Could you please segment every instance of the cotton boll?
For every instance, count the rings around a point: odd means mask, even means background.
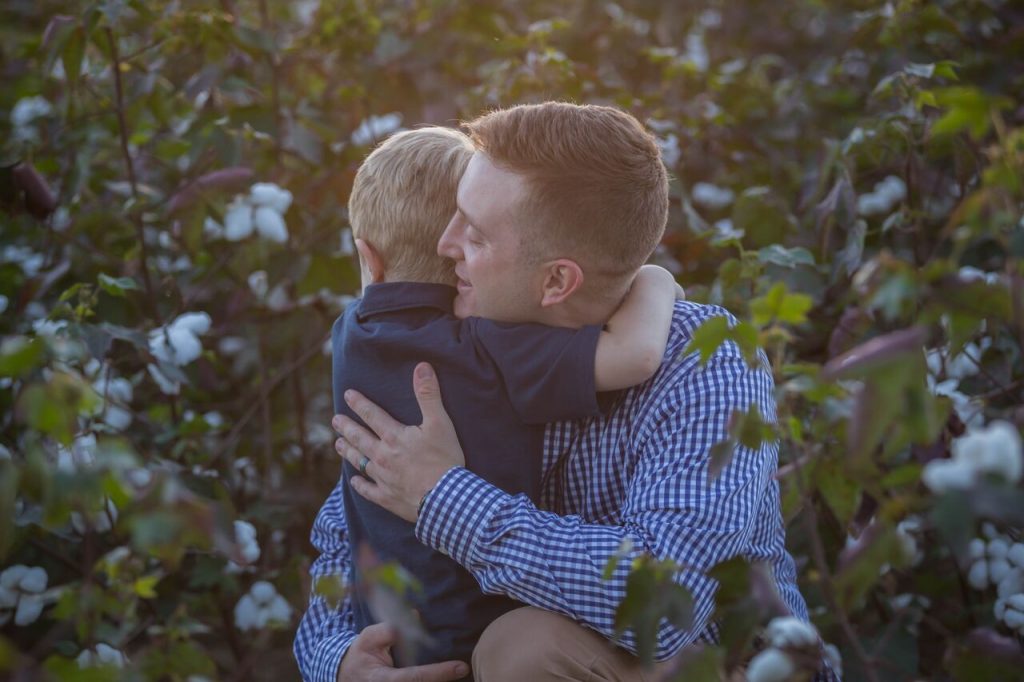
[[[167,377],[156,365],[151,364],[147,366],[147,370],[158,386],[162,393],[166,395],[178,395],[180,391],[180,383]]]
[[[273,183],[255,183],[250,190],[250,202],[256,206],[265,206],[271,208],[281,215],[285,214],[292,203],[293,197],[291,192]]]
[[[922,474],[922,480],[932,492],[941,493],[950,490],[969,488],[975,481],[975,470],[970,465],[963,462],[948,460],[932,460],[926,464]]]
[[[203,230],[203,234],[212,239],[225,238],[225,228],[219,223],[211,217],[207,217],[204,219]]]
[[[1012,568],[997,585],[997,594],[1000,599],[1007,599],[1017,594],[1024,593],[1024,569],[1016,568]]]
[[[268,276],[266,272],[261,269],[250,274],[247,280],[250,289],[257,298],[261,299],[266,296],[268,289]]]
[[[789,679],[796,671],[796,667],[790,657],[779,649],[769,648],[756,655],[750,662],[746,671],[746,679],[750,682],[782,682]]]
[[[780,617],[772,620],[766,627],[765,635],[774,647],[805,647],[817,645],[819,638],[817,632],[813,626],[795,617]]]
[[[698,182],[693,187],[691,194],[694,202],[710,210],[717,210],[725,208],[734,202],[734,192],[727,188],[720,187],[710,183],[702,182]]]
[[[276,591],[272,584],[266,581],[258,581],[252,585],[250,592],[255,600],[260,604],[265,604],[270,602],[276,593]]]
[[[204,312],[189,312],[178,316],[171,324],[171,328],[186,330],[194,334],[199,335],[207,333],[211,327],[212,321],[209,315]]]
[[[351,140],[354,145],[365,146],[398,130],[402,120],[402,114],[394,112],[380,116],[371,116],[364,120],[351,135]]]
[[[1008,550],[1006,557],[1012,566],[1020,568],[1024,568],[1024,543],[1014,543]]]
[[[39,593],[45,590],[48,577],[45,569],[38,567],[28,568],[28,569],[22,573],[19,581],[18,586],[23,592],[32,592]]]
[[[842,672],[842,658],[838,648],[834,645],[830,643],[825,643],[823,649],[824,658],[829,664],[832,669],[837,675],[841,676]]]
[[[82,651],[76,659],[79,668],[89,668],[99,666],[110,666],[118,668],[122,668],[127,664],[127,659],[123,652],[105,643],[100,642],[96,645],[95,649],[86,649]]]
[[[28,125],[37,118],[46,116],[52,113],[52,105],[43,96],[35,96],[19,99],[12,108],[10,112],[10,120],[13,127],[20,128]]]
[[[269,207],[261,206],[256,209],[254,216],[254,223],[256,229],[262,237],[271,241],[278,243],[283,243],[287,241],[288,235],[285,223],[280,213]]]
[[[125,655],[120,651],[104,643],[98,643],[96,647],[97,656],[102,663],[109,665],[113,665],[119,668],[123,667],[126,661]]]
[[[997,584],[1008,575],[1011,569],[1010,564],[1004,559],[993,559],[988,562],[988,566],[989,578],[992,583]]]
[[[980,473],[996,475],[1011,483],[1017,483],[1024,472],[1024,454],[1020,436],[1015,426],[1004,421],[994,421],[986,428],[970,431],[954,441],[951,447],[953,458],[968,463]]]
[[[236,625],[243,630],[260,629],[272,623],[286,623],[290,620],[292,611],[290,606],[282,596],[278,595],[273,585],[266,581],[257,581],[250,589],[249,593],[243,596],[236,605],[234,613]]]
[[[1003,602],[996,611],[996,616],[1010,628],[1024,635],[1024,594],[1019,593],[999,601]]]
[[[974,589],[983,590],[987,588],[989,584],[988,562],[982,559],[971,565],[968,575],[968,582]]]
[[[231,241],[239,241],[251,235],[254,227],[252,206],[243,199],[238,197],[228,206],[224,220],[224,237]]]
[[[44,607],[44,602],[39,596],[29,595],[23,595],[19,601],[14,620],[15,624],[19,626],[26,626],[35,622],[39,617]]]
[[[986,548],[986,555],[991,559],[1002,559],[1006,557],[1009,547],[1008,543],[1003,538],[996,538],[989,542]]]

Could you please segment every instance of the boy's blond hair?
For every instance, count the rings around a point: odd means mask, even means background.
[[[438,241],[455,211],[458,183],[474,151],[471,141],[467,136],[453,129],[434,126],[395,133],[370,154],[357,171],[348,205],[353,237],[363,239],[374,246],[384,261],[388,281],[398,280],[450,284],[455,284],[454,262],[437,254]]]

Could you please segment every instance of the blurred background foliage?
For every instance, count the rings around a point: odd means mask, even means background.
[[[290,639],[307,598],[311,518],[340,473],[332,443],[327,331],[359,285],[344,211],[354,171],[376,140],[402,125],[453,124],[491,107],[553,98],[618,105],[645,121],[659,137],[673,180],[669,231],[655,259],[674,271],[691,299],[725,305],[743,322],[702,328],[693,347],[706,353],[725,340],[769,351],[778,387],[778,424],[766,426],[757,414],[737,415],[733,437],[716,450],[713,471],[727,463],[733,445],[777,436],[788,538],[817,629],[841,650],[847,679],[1015,679],[1021,669],[1020,630],[1008,614],[1024,584],[1003,589],[1006,572],[1018,576],[1024,501],[1020,487],[1024,328],[1024,6],[1007,0],[779,0],[775,2],[506,0],[101,1],[8,0],[0,10],[0,236],[0,584],[0,670],[19,679],[296,679]],[[711,679],[752,655],[772,610],[749,566],[720,565],[722,645],[688,652],[678,678]],[[666,567],[638,565],[635,600],[658,600]],[[634,600],[622,613],[648,619],[653,612]]]

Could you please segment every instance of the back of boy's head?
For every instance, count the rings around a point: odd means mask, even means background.
[[[434,126],[400,132],[389,137],[368,156],[356,174],[348,206],[353,237],[364,239],[376,249],[384,261],[387,281],[407,281],[455,284],[453,261],[437,255],[437,244],[455,210],[458,183],[474,151],[470,138],[456,130]]]

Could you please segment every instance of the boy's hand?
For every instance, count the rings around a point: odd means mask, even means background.
[[[414,393],[423,417],[422,424],[409,426],[399,423],[378,406],[356,391],[345,391],[346,404],[373,430],[368,430],[344,415],[335,415],[331,425],[343,436],[334,442],[337,451],[364,475],[351,477],[351,485],[357,493],[402,518],[413,523],[417,520],[420,502],[450,468],[465,465],[465,458],[452,423],[443,406],[437,377],[429,364],[421,363],[414,370]]]

